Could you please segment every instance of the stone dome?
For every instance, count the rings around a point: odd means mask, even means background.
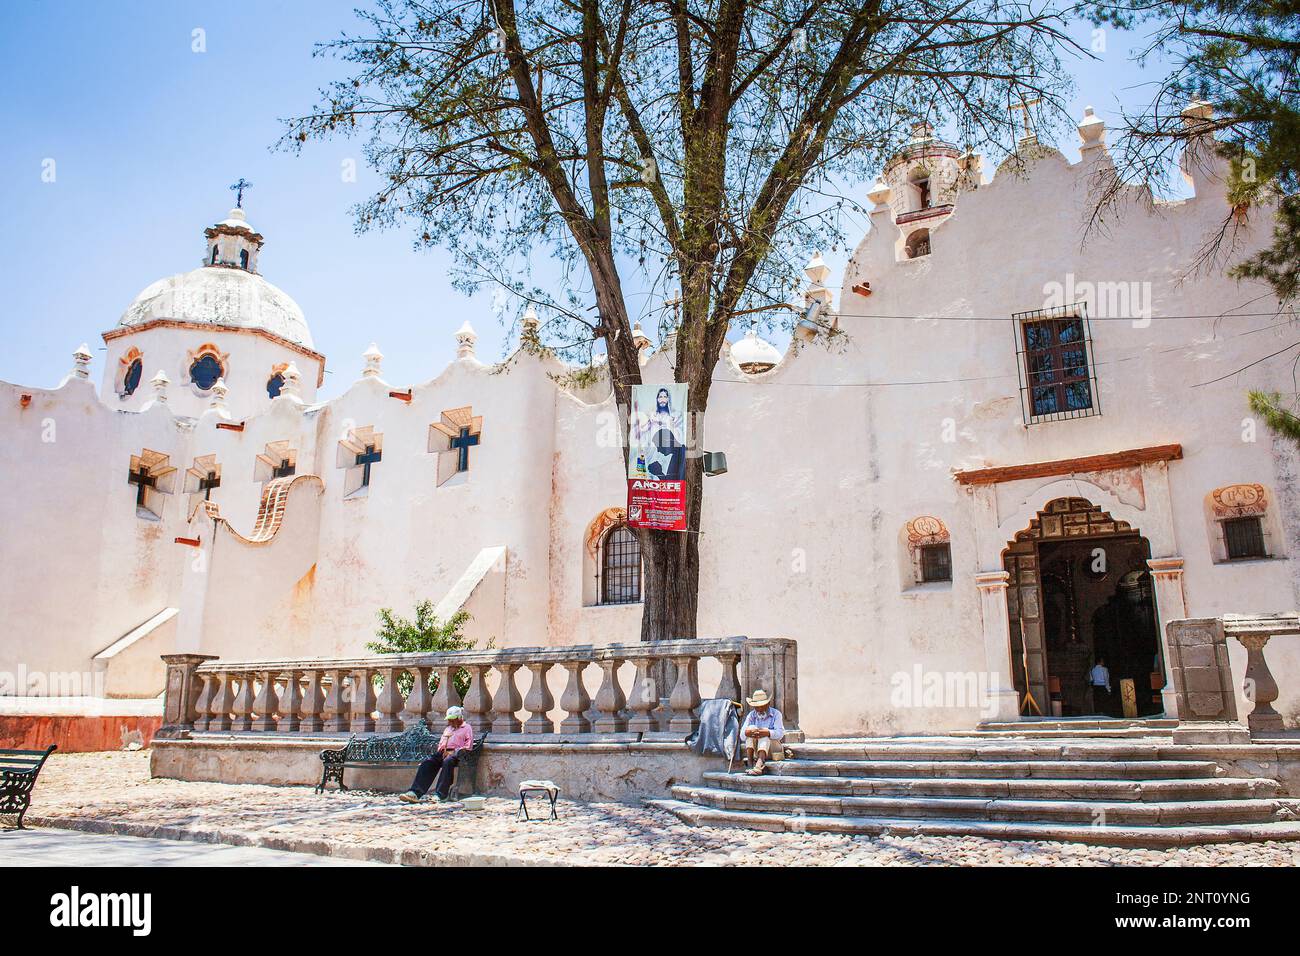
[[[754,329],[750,329],[743,338],[733,344],[730,351],[733,359],[740,368],[746,372],[767,370],[779,363],[782,357],[776,347],[759,337]]]
[[[218,327],[265,331],[307,348],[312,348],[311,334],[302,311],[290,296],[257,274],[240,269],[217,266],[204,266],[189,272],[179,274],[154,282],[137,295],[120,319],[119,327],[140,326],[152,321],[164,319],[211,324]]]

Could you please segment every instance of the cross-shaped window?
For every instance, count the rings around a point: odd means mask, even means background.
[[[470,449],[480,445],[483,420],[482,416],[475,416],[471,405],[442,412],[439,421],[430,425],[428,450],[437,455],[437,469],[436,480],[439,487],[449,483],[459,483],[467,480],[470,467]]]
[[[141,464],[136,471],[129,471],[128,482],[137,486],[136,503],[137,508],[146,508],[146,489],[156,487],[156,478],[150,475],[150,471],[148,467]]]
[[[370,483],[370,479],[371,465],[380,461],[382,457],[382,452],[376,451],[374,444],[369,444],[365,446],[365,451],[356,455],[356,459],[355,463],[363,468],[361,480],[361,487],[367,487]]]
[[[199,489],[204,493],[205,500],[210,500],[211,490],[221,484],[220,478],[216,471],[208,471],[205,477],[199,479],[198,485]]]
[[[469,451],[470,447],[478,445],[480,440],[479,435],[471,434],[469,426],[463,426],[456,437],[450,439],[449,446],[457,452],[456,472],[465,472],[469,470]]]
[[[282,458],[279,465],[272,467],[272,479],[277,478],[291,476],[296,473],[296,465],[288,458]]]

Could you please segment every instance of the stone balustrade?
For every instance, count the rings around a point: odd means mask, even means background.
[[[168,671],[164,709],[165,721],[157,736],[172,739],[198,733],[282,734],[354,734],[399,732],[431,717],[438,720],[451,705],[460,705],[476,734],[514,735],[517,740],[633,734],[679,740],[697,729],[700,695],[699,663],[710,658],[721,666],[721,678],[712,696],[738,700],[760,686],[772,694],[789,730],[798,734],[797,656],[795,640],[735,638],[386,655],[356,658],[229,662],[204,654],[163,655]],[[551,684],[552,673],[563,675],[563,690],[557,702]],[[463,697],[456,688],[457,674],[469,683]],[[600,679],[594,695],[588,690],[588,674]],[[624,670],[631,670],[631,683],[624,688]],[[527,692],[521,694],[520,681],[527,679]]]

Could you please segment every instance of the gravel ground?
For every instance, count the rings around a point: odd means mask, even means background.
[[[316,795],[311,788],[188,782],[149,778],[147,752],[52,755],[41,774],[28,817],[29,824],[257,846],[353,858],[405,863],[705,865],[822,865],[1281,866],[1300,867],[1300,843],[1227,844],[1160,850],[1100,847],[1061,843],[1000,841],[971,837],[856,837],[831,834],[775,833],[687,826],[668,814],[640,806],[559,802],[560,821],[515,821],[516,801],[490,797],[483,812],[469,812],[454,804],[404,804],[394,795],[362,791]]]

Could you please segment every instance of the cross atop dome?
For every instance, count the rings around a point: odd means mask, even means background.
[[[240,179],[229,187],[231,191],[237,191],[237,203],[236,208],[242,208],[242,199],[244,190],[252,187],[252,183],[248,182],[242,176]]]

